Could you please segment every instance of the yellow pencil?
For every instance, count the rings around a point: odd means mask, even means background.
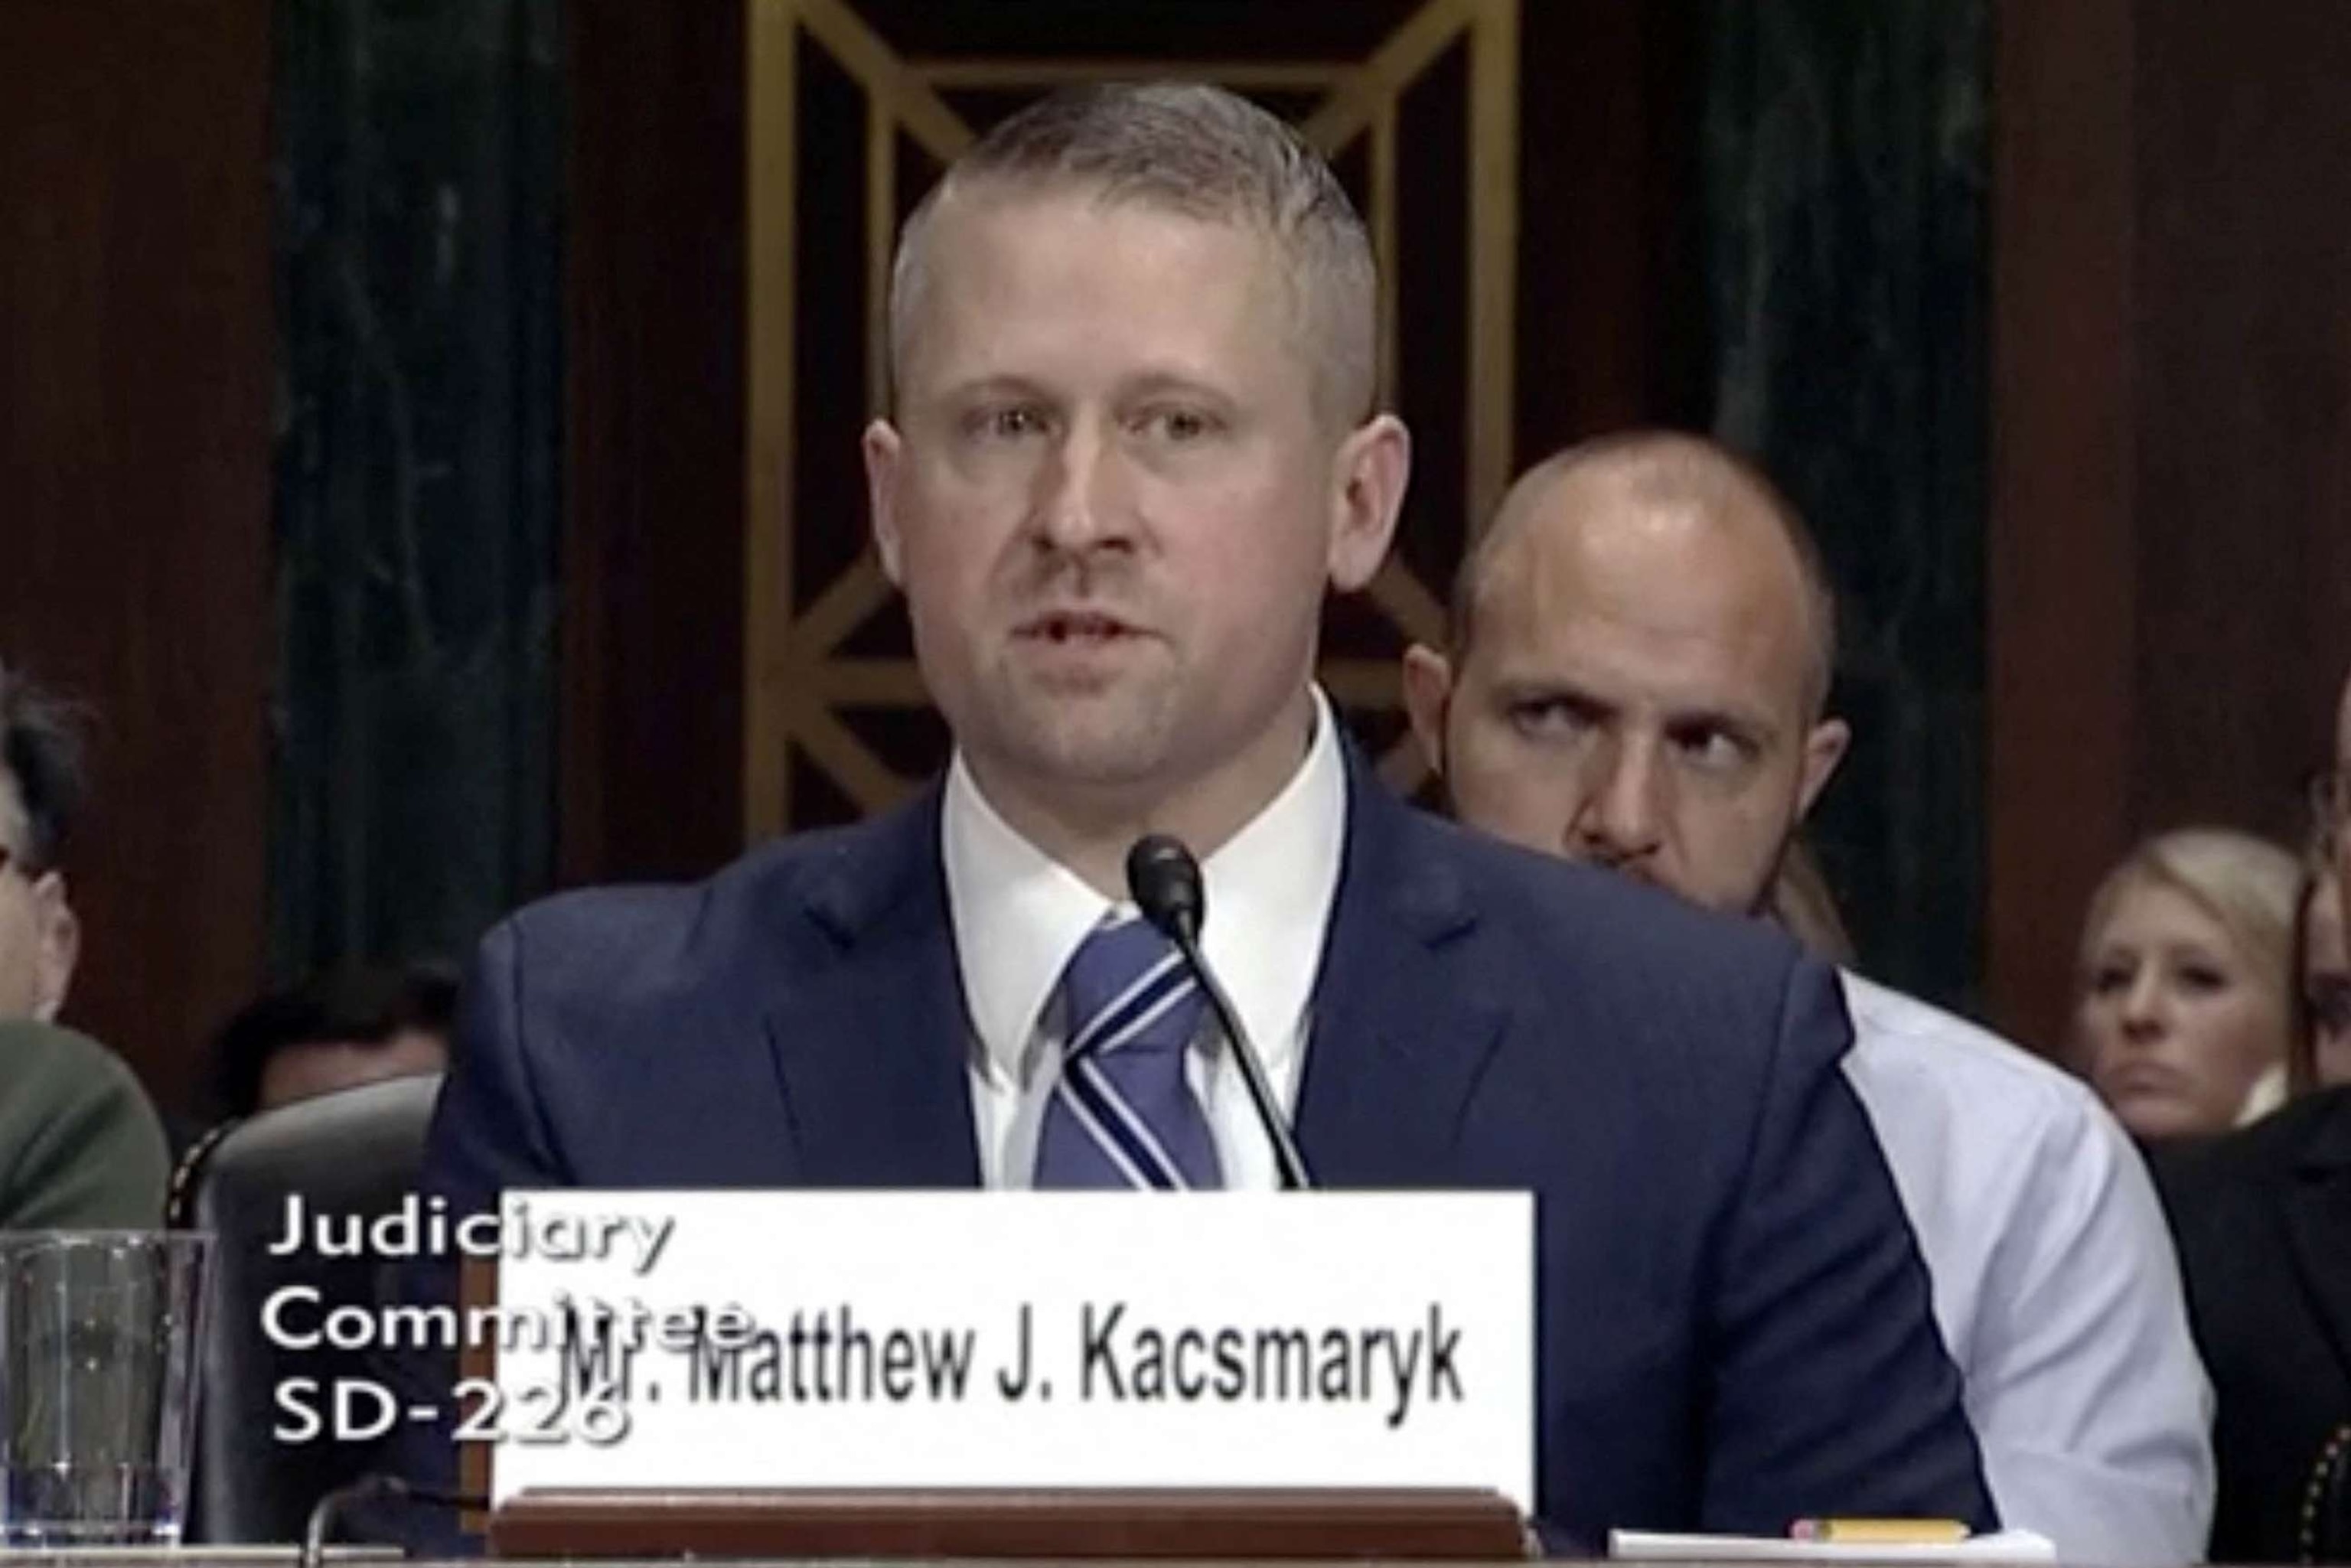
[[[1970,1532],[1966,1525],[1958,1521],[1854,1518],[1800,1520],[1791,1527],[1791,1539],[1825,1543],[1895,1544],[1948,1544],[1965,1541]]]

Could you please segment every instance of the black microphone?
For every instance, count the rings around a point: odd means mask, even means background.
[[[1204,883],[1196,859],[1181,841],[1165,834],[1150,834],[1135,841],[1125,859],[1129,892],[1147,921],[1175,944],[1199,984],[1234,1050],[1255,1112],[1272,1146],[1284,1189],[1305,1190],[1312,1187],[1302,1156],[1276,1103],[1260,1060],[1231,1003],[1207,965],[1198,942],[1206,914]]]

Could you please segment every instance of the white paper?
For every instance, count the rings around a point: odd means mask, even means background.
[[[1625,1560],[1727,1563],[1743,1562],[1917,1563],[2054,1563],[2055,1553],[2052,1541],[2029,1531],[2010,1530],[1952,1542],[1824,1542],[1787,1539],[1615,1531],[1610,1536],[1610,1556]]]

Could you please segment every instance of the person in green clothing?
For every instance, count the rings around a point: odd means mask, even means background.
[[[157,1116],[129,1067],[96,1042],[69,1030],[31,1019],[0,1021],[0,1231],[157,1228],[162,1223],[170,1166],[164,1134]]]
[[[58,860],[64,839],[85,790],[79,732],[70,707],[0,664],[0,1229],[150,1228],[162,1223],[169,1171],[168,1151],[159,1119],[129,1068],[98,1043],[50,1023],[64,1002],[79,953],[79,932]]]

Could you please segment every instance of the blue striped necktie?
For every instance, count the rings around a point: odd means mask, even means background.
[[[1061,1067],[1040,1126],[1033,1185],[1039,1188],[1215,1188],[1223,1182],[1211,1129],[1186,1075],[1186,1057],[1207,1002],[1175,946],[1140,917],[1090,933],[1070,963],[1062,981],[1069,1030]]]

